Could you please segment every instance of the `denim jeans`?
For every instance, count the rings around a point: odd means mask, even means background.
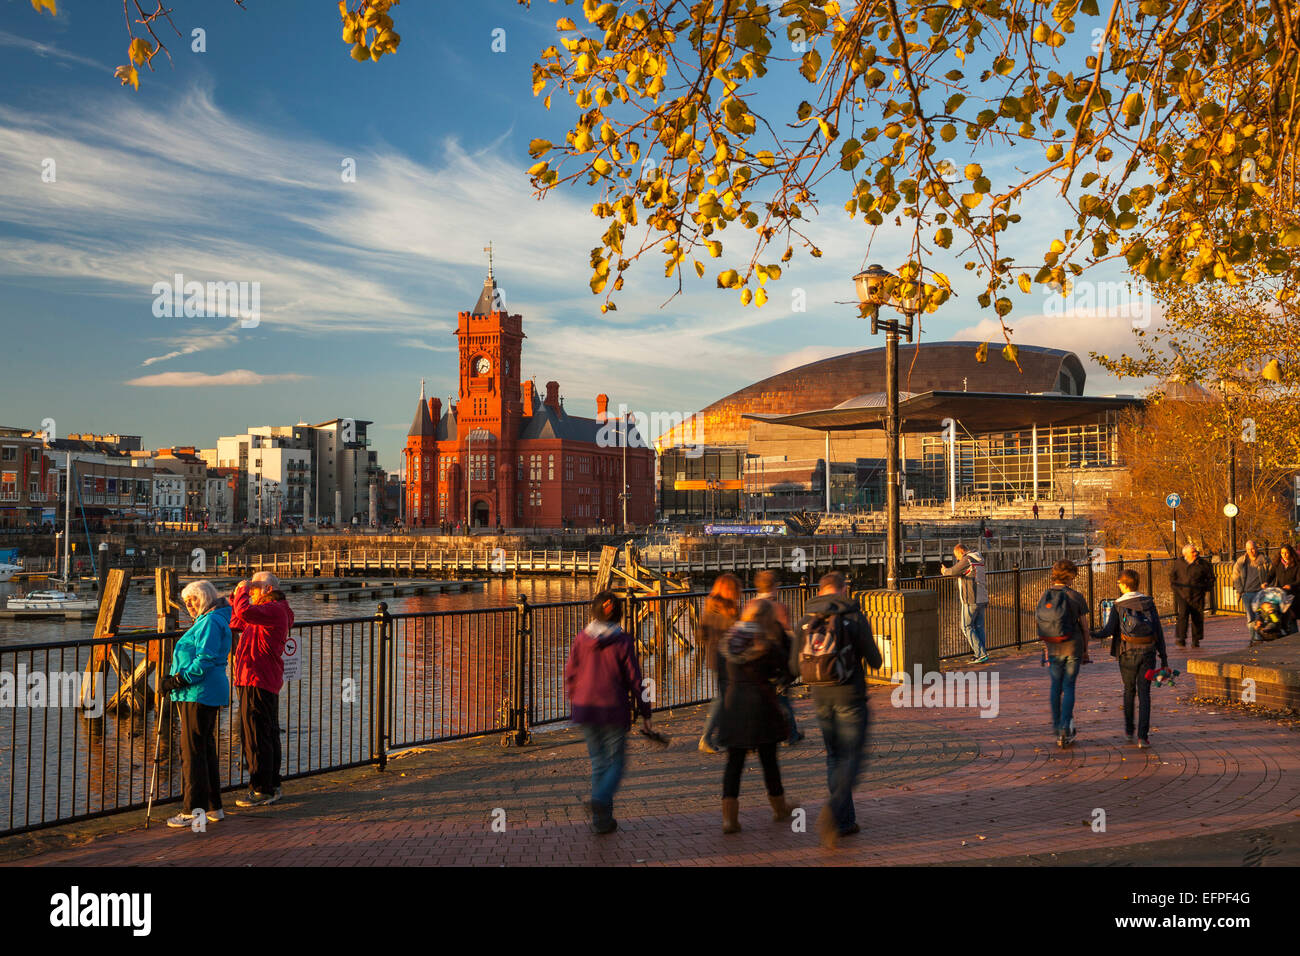
[[[1257,619],[1257,615],[1253,607],[1255,601],[1260,591],[1248,591],[1241,593],[1241,601],[1246,617],[1246,625],[1248,636],[1253,637],[1256,632],[1251,628],[1251,624]]]
[[[592,800],[612,809],[614,797],[624,772],[627,729],[620,725],[581,724],[592,767]]]
[[[1071,654],[1061,656],[1049,655],[1049,662],[1051,679],[1050,702],[1054,733],[1073,728],[1073,712],[1075,696],[1075,685],[1080,664],[1080,659]]]
[[[725,668],[718,668],[717,673],[717,689],[711,702],[702,734],[702,738],[711,746],[715,746],[714,735],[722,709],[726,688],[726,673]]]
[[[1121,650],[1118,660],[1124,688],[1124,708],[1125,733],[1131,737],[1135,732],[1139,739],[1145,740],[1149,735],[1151,682],[1145,678],[1147,671],[1156,667],[1156,651],[1151,647]],[[1135,698],[1137,703],[1136,724],[1134,710]]]
[[[829,805],[839,830],[843,831],[857,822],[852,793],[861,765],[868,721],[866,698],[856,693],[845,693],[852,688],[813,689],[817,719],[822,733],[827,756]]]
[[[963,603],[961,625],[963,633],[968,641],[973,653],[977,657],[982,657],[986,654],[984,621],[985,605],[978,605],[970,606]]]

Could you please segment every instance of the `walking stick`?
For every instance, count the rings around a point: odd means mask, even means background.
[[[167,706],[170,700],[170,694],[160,693],[162,699],[156,718],[155,746],[147,810],[145,829],[149,828],[152,806],[156,787],[159,761],[159,751],[162,726],[167,715]]]

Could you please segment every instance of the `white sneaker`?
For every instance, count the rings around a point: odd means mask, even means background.
[[[192,813],[181,812],[174,816],[167,819],[166,823],[168,827],[181,829],[184,828],[190,828],[197,816]]]
[[[206,819],[208,823],[224,820],[225,816],[224,809],[218,809],[206,811]]]

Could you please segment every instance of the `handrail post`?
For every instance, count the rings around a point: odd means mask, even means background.
[[[1021,590],[1022,584],[1020,563],[1013,564],[1014,582],[1013,615],[1015,623],[1015,646],[1019,649],[1022,645],[1022,594]]]
[[[1147,592],[1154,601],[1155,593],[1152,557],[1150,553],[1146,553],[1146,559],[1147,577],[1146,584]]]
[[[386,770],[388,737],[387,733],[388,649],[391,621],[386,602],[379,602],[375,616],[378,626],[378,659],[376,687],[376,694],[373,707],[376,718],[373,745],[374,750],[373,758],[377,760],[378,770],[382,771]]]
[[[532,612],[526,595],[519,594],[516,601],[515,668],[515,676],[513,694],[515,705],[511,728],[516,746],[524,746],[530,742],[530,733],[528,727],[531,691],[530,645]]]

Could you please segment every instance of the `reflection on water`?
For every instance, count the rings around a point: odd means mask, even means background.
[[[519,594],[524,594],[532,604],[590,599],[594,580],[590,577],[521,577],[517,579],[500,576],[487,579],[485,588],[475,592],[417,595],[348,601],[318,601],[311,591],[288,592],[286,596],[297,621],[333,620],[374,614],[380,600],[386,602],[391,614],[492,607],[513,605]],[[0,620],[0,646],[81,639],[89,638],[93,632],[94,620],[68,621],[57,619]],[[129,593],[122,620],[122,627],[154,627],[156,623],[155,596],[135,590]],[[0,603],[24,589],[8,581],[0,584]],[[44,588],[43,581],[31,589]]]

